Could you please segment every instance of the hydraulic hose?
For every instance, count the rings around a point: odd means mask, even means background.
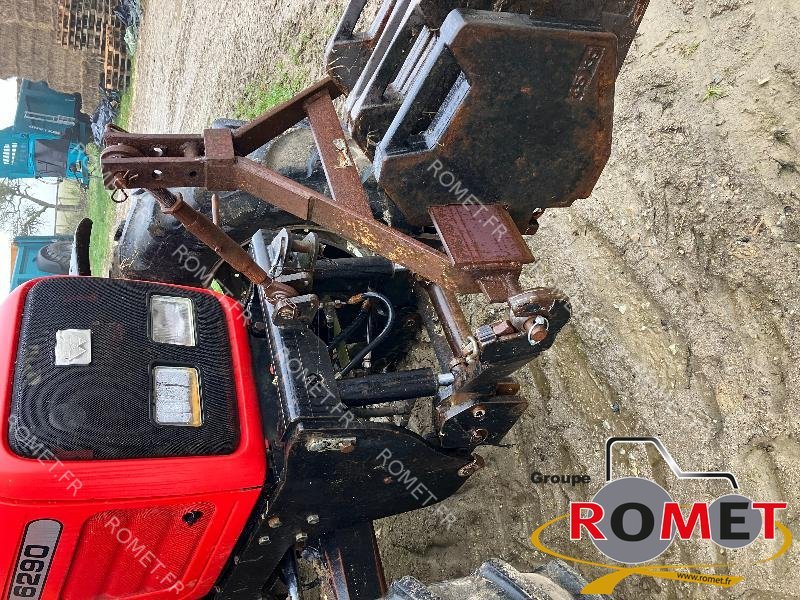
[[[350,303],[354,304],[363,302],[366,299],[374,299],[384,304],[387,310],[387,321],[383,329],[379,335],[362,349],[340,372],[336,374],[336,379],[341,379],[361,362],[365,356],[371,352],[381,344],[389,334],[393,327],[395,321],[396,315],[394,307],[389,299],[384,295],[374,292],[366,292],[350,299]]]
[[[369,314],[369,307],[367,306],[362,308],[354,320],[334,338],[328,343],[328,349],[332,350],[337,347],[340,343],[347,341],[364,323],[366,321]]]

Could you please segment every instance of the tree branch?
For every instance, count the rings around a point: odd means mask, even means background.
[[[19,180],[0,180],[0,202],[9,201],[13,198],[24,199],[46,209],[55,209],[57,205],[42,200],[30,194],[28,186],[24,186]]]

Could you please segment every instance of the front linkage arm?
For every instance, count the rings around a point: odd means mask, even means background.
[[[430,213],[447,254],[442,253],[427,244],[377,220],[373,215],[332,101],[340,94],[332,79],[328,78],[302,92],[292,99],[236,130],[207,129],[202,136],[133,134],[114,130],[108,133],[102,158],[105,177],[117,191],[138,187],[163,192],[164,188],[185,187],[205,187],[212,190],[243,190],[298,217],[331,231],[351,242],[403,266],[447,291],[469,294],[483,291],[491,302],[508,301],[510,306],[520,306],[523,293],[518,281],[523,265],[535,260],[503,205],[471,205],[457,204],[431,207]],[[306,118],[309,118],[331,191],[330,198],[285,177],[245,156]],[[517,309],[510,322],[535,345],[543,341],[541,329],[550,322],[546,311]],[[464,352],[479,351],[476,337]],[[209,222],[203,231],[214,231]]]

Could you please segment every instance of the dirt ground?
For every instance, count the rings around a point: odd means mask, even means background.
[[[530,245],[540,262],[526,273],[524,284],[559,286],[573,298],[574,318],[553,349],[521,378],[531,409],[505,440],[510,447],[484,451],[488,466],[445,504],[458,518],[449,532],[432,510],[418,511],[376,524],[389,578],[410,574],[427,581],[465,574],[489,557],[499,557],[524,570],[546,559],[530,547],[529,536],[537,526],[566,511],[569,500],[588,500],[604,481],[604,441],[611,435],[659,436],[685,470],[732,470],[747,497],[790,503],[783,520],[797,532],[800,502],[800,397],[800,161],[797,150],[800,143],[800,4],[797,0],[653,0],[619,83],[613,157],[593,197],[567,209],[548,211]],[[231,115],[248,82],[260,80],[293,61],[310,65],[309,77],[321,73],[321,52],[345,2],[152,0],[146,3],[134,98],[133,131],[198,132],[215,117]],[[663,559],[670,563],[723,563],[730,567],[711,570],[745,576],[745,581],[728,591],[643,577],[627,579],[615,596],[622,599],[737,598],[760,599],[800,598],[800,563],[797,549],[779,561],[753,565],[770,554],[770,548],[723,553],[708,544],[674,547]],[[679,500],[708,499],[728,493],[722,484],[677,483],[656,455],[636,451],[620,454],[619,474],[650,474]],[[532,472],[589,474],[593,481],[587,488],[532,484]],[[476,326],[497,315],[480,301],[471,300],[469,313]],[[554,547],[575,552],[573,544],[553,542]],[[589,568],[584,574],[595,577],[608,572]]]

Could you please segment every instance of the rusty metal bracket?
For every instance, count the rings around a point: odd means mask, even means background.
[[[161,207],[163,212],[174,217],[193,235],[209,247],[234,268],[248,278],[252,283],[263,287],[267,298],[274,303],[296,296],[298,292],[290,286],[273,280],[238,243],[225,233],[217,224],[185,202],[180,194],[176,196],[166,189],[155,189],[150,191]]]
[[[614,88],[617,73],[650,0],[573,0],[558,3],[524,0],[500,9],[491,0],[384,0],[371,28],[362,34],[354,32],[367,5],[366,0],[351,0],[327,52],[329,76],[237,130],[209,129],[201,135],[135,135],[112,128],[107,134],[103,162],[105,181],[119,195],[132,186],[158,190],[174,187],[204,187],[210,190],[241,190],[405,267],[452,294],[484,292],[491,302],[503,302],[523,294],[518,280],[523,266],[534,260],[517,227],[533,234],[544,207],[567,205],[590,194],[610,152]],[[308,117],[330,189],[330,198],[245,157]],[[345,111],[354,139],[368,155],[375,151],[374,168],[378,183],[411,226],[436,226],[444,249],[390,227],[375,217],[332,101],[348,92]],[[532,343],[546,334],[546,324],[534,322],[539,315],[526,315],[526,320],[513,326],[527,333]]]
[[[309,119],[326,177],[329,182],[334,201],[339,205],[367,218],[373,218],[368,199],[357,170],[346,138],[339,123],[337,114],[328,94],[322,92],[307,101],[304,106]]]
[[[518,281],[523,265],[534,262],[534,257],[505,207],[498,205],[485,206],[480,204],[460,204],[430,207],[429,213],[454,265],[471,274],[491,302],[502,302],[522,291]]]
[[[490,222],[505,223],[513,234],[513,252],[504,256],[510,249],[478,235],[478,243],[470,243],[468,239],[479,225],[460,232],[442,227],[443,240],[450,256],[377,220],[373,216],[332,102],[340,93],[332,79],[326,78],[260,118],[235,130],[206,130],[203,135],[150,135],[111,131],[106,136],[107,149],[102,155],[105,180],[124,187],[135,185],[147,189],[202,186],[215,190],[244,190],[298,217],[326,228],[357,245],[379,254],[452,291],[475,294],[485,288],[493,301],[506,300],[503,290],[519,291],[514,284],[504,283],[499,286],[480,282],[488,275],[485,271],[500,268],[513,278],[522,264],[533,260],[519,243],[521,238],[501,207],[489,207]],[[333,197],[328,198],[244,156],[305,118],[309,118]],[[469,246],[484,270],[459,262],[459,253],[452,249]]]

